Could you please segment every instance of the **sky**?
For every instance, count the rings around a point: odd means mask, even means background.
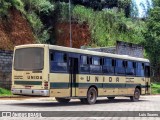
[[[139,16],[137,17],[142,17],[146,16],[147,5],[147,1],[149,2],[150,6],[151,9],[153,7],[152,0],[131,0],[134,1],[135,1],[136,4],[139,12]],[[144,10],[144,7],[140,4],[143,4],[144,5],[146,10]]]

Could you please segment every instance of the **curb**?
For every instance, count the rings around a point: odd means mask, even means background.
[[[14,95],[12,96],[0,96],[0,100],[3,99],[44,99],[48,100],[49,99],[53,99],[53,97],[48,97],[34,96],[20,96],[16,95],[18,96]],[[55,98],[54,97],[54,99],[55,99]]]

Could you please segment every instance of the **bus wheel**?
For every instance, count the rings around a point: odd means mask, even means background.
[[[68,103],[70,100],[71,99],[59,98],[56,97],[55,99],[60,103]]]
[[[87,98],[83,100],[87,103],[90,104],[94,104],[96,102],[97,96],[97,90],[93,87],[92,87],[88,90],[87,94]]]
[[[114,97],[106,97],[110,100],[114,100],[116,98]]]
[[[131,101],[135,102],[139,100],[140,96],[140,91],[137,87],[134,92],[134,96],[132,96],[130,97]]]

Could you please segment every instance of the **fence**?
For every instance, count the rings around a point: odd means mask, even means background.
[[[12,51],[8,51],[0,50],[0,87],[8,89],[11,89],[11,77],[12,63],[13,53]]]

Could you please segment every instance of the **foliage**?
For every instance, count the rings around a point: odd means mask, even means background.
[[[7,90],[3,88],[0,88],[0,96],[3,96],[12,95],[10,90]]]
[[[129,6],[127,5],[131,3],[131,0],[118,0],[118,6],[122,7],[120,8],[125,8],[127,6]]]
[[[61,21],[68,21],[69,19],[69,4],[64,2],[60,2],[62,3],[58,3],[56,4],[56,8],[58,11],[56,12],[59,12],[55,14],[57,14],[57,19]],[[72,5],[71,9],[74,7]],[[73,10],[71,10],[71,11],[72,11]]]
[[[12,6],[13,6],[18,10],[23,11],[24,7],[24,3],[20,0],[11,0],[10,2]]]
[[[3,17],[7,15],[8,13],[8,9],[10,8],[11,4],[12,3],[7,2],[4,0],[0,0],[0,17]]]
[[[86,7],[89,8],[93,9],[95,11],[100,11],[104,9],[111,9],[115,7],[116,7],[120,10],[126,11],[125,12],[126,17],[129,17],[130,15],[130,8],[131,0],[71,0],[71,3],[74,5],[81,5]],[[60,2],[58,1],[63,2],[68,2],[68,0],[51,0],[49,1]]]
[[[43,23],[41,21],[37,15],[38,14],[36,14],[33,12],[30,13],[26,15],[26,16],[28,20],[32,26],[34,35],[37,37],[38,37],[37,42],[39,43],[43,43],[45,42],[41,42],[45,40],[42,39],[43,37],[42,29],[44,28],[44,27]],[[46,40],[48,39],[44,39]]]
[[[90,26],[89,27],[91,35],[92,44],[94,44],[97,46],[111,46],[115,44],[116,40],[120,40],[130,42],[137,43],[141,43],[143,40],[144,42],[144,37],[142,33],[145,31],[145,24],[143,21],[139,20],[133,20],[129,18],[126,18],[123,10],[119,11],[117,8],[109,9],[105,9],[101,11],[94,11],[94,10],[80,5],[76,5],[71,7],[72,15],[72,19],[73,21],[77,21],[80,24],[85,22],[86,23]],[[56,4],[56,12],[59,13],[57,16],[59,22],[68,22],[69,18],[68,9],[69,11],[68,5],[69,7],[68,3],[62,2]],[[121,2],[125,2],[127,6],[128,3],[125,0]],[[131,0],[127,0],[128,2]]]
[[[88,9],[82,6],[75,6],[73,10],[73,18],[78,19],[79,22],[87,22],[89,25],[92,36],[92,38],[93,42],[99,46],[103,46],[114,45],[116,41],[116,40],[120,40],[137,43],[144,41],[142,31],[146,29],[145,28],[144,22],[138,21],[133,21],[130,19],[125,17],[124,13],[123,12],[119,12],[115,9],[109,9],[102,11],[93,11],[92,9]]]
[[[151,94],[160,94],[160,83],[151,83]]]
[[[48,41],[49,37],[50,37],[48,31],[47,33],[48,28],[46,28],[42,20],[41,16],[46,15],[50,15],[51,13],[54,9],[54,5],[49,2],[49,0],[21,0],[24,2],[26,14],[25,14],[33,29],[33,31],[35,35],[37,38],[37,42],[40,43],[46,43]]]
[[[153,0],[154,5],[155,7],[158,6],[160,7],[160,0]]]
[[[33,11],[39,13],[43,12],[41,13],[45,14],[48,14],[52,11],[54,10],[54,5],[49,2],[49,0],[22,0],[24,3],[27,11],[30,12],[28,11]]]
[[[20,0],[0,0],[0,16],[3,17],[8,15],[8,11],[10,7],[14,7],[18,10],[23,11],[24,5],[22,1]]]
[[[97,0],[91,1],[84,1],[80,0],[76,1],[75,0],[71,1],[77,6],[71,6],[72,10],[72,17],[74,20],[78,20],[79,23],[87,22],[89,26],[92,37],[92,42],[97,45],[100,46],[114,45],[115,41],[118,40],[131,41],[137,43],[138,43],[144,40],[140,30],[137,29],[140,29],[143,31],[144,26],[142,22],[138,21],[134,22],[130,19],[125,17],[124,13],[124,9],[130,4],[131,0],[105,0],[101,1]],[[12,6],[13,6],[20,10],[26,17],[31,25],[33,29],[33,32],[37,38],[37,42],[42,43],[46,43],[49,38],[50,40],[50,35],[48,32],[52,27],[52,23],[53,22],[49,23],[50,19],[48,21],[43,19],[45,19],[45,17],[54,19],[52,12],[56,9],[58,9],[58,15],[56,15],[59,21],[67,21],[69,20],[68,7],[68,3],[58,2],[55,5],[56,0],[14,0],[11,2],[6,2],[11,4],[8,4]],[[108,5],[108,8],[111,7],[117,6],[118,8],[109,9],[105,9],[101,11],[94,11],[94,9],[87,8],[83,6],[75,4],[80,4],[84,5],[84,3],[89,7],[96,8],[96,5],[104,6],[102,7],[103,9],[105,5]],[[136,25],[139,24],[139,26]],[[97,3],[99,4],[94,4]],[[118,10],[121,9],[120,11]]]
[[[53,3],[51,4],[49,0],[0,0],[0,14],[1,18],[8,15],[8,9],[9,11],[10,7],[13,7],[20,11],[26,17],[30,24],[33,29],[33,32],[36,38],[38,43],[46,43],[49,38],[49,33],[47,32],[49,28],[46,28],[44,24],[41,19],[42,19],[41,16],[46,15],[50,15],[51,13],[54,9],[54,5]]]
[[[160,7],[156,7],[150,11],[150,13],[149,17],[146,22],[147,28],[147,30],[144,35],[145,37],[145,43],[144,41],[146,51],[149,58],[152,64],[151,64],[153,68],[154,73],[156,76],[155,76],[158,80],[157,75],[158,75],[159,71],[160,59],[159,53],[160,55],[160,22],[159,24],[160,18]]]

